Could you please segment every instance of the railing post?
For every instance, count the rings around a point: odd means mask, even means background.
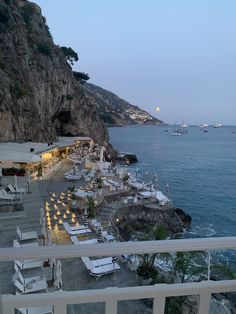
[[[2,304],[0,306],[0,313],[3,314],[14,314],[15,312],[14,308],[10,305],[6,305]]]
[[[210,301],[211,297],[211,293],[206,292],[199,295],[200,300],[199,301],[199,303],[198,314],[207,314],[209,313]]]
[[[67,306],[68,305],[64,304],[58,303],[60,304],[55,304],[53,305],[54,313],[55,314],[66,314],[67,312]]]
[[[153,314],[164,314],[165,309],[165,305],[166,297],[157,297],[159,298],[154,298],[153,301]]]
[[[105,314],[117,314],[117,300],[109,300],[111,301],[106,301],[105,306]]]

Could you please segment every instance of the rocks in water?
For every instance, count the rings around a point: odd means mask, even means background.
[[[175,212],[181,220],[183,223],[185,228],[189,228],[191,225],[192,217],[188,214],[186,214],[183,210],[179,208],[175,208]]]
[[[191,221],[191,216],[187,215],[182,209],[178,209],[178,215],[176,212],[176,208],[167,206],[159,206],[158,204],[150,203],[152,204],[138,205],[130,205],[118,210],[116,216],[117,226],[119,229],[122,236],[127,240],[136,236],[144,235],[149,233],[161,226],[164,227],[168,235],[176,234],[183,231],[185,227],[190,227]]]
[[[129,164],[138,162],[137,156],[135,154],[129,153],[118,153],[117,157],[116,158],[117,161],[122,162],[126,164]]]

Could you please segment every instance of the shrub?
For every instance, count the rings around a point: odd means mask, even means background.
[[[44,55],[47,56],[51,56],[52,52],[50,45],[46,43],[40,43],[36,46],[38,47],[38,51]]]
[[[3,175],[8,176],[13,176],[15,175],[20,176],[24,176],[25,174],[25,169],[18,169],[13,167],[11,168],[4,168],[2,169]]]
[[[4,70],[6,66],[5,65],[4,61],[0,58],[0,67],[3,71]]]
[[[15,85],[15,94],[17,99],[18,99],[22,98],[28,94],[28,93],[25,87],[19,85]]]
[[[25,4],[21,9],[21,14],[23,18],[25,23],[28,25],[31,21],[33,17],[33,15],[35,11],[34,7],[33,5],[29,3],[25,3]]]
[[[66,58],[68,62],[70,62],[71,65],[75,64],[73,63],[79,60],[78,55],[70,46],[69,48],[62,46],[64,47],[60,47],[60,49]]]
[[[10,19],[10,15],[9,10],[7,6],[3,4],[1,4],[0,7],[0,23],[4,25],[7,25]]]

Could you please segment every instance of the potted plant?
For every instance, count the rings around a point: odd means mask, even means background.
[[[75,194],[76,190],[75,186],[70,186],[72,187],[68,187],[68,192],[71,193],[72,206],[76,206],[76,195]]]
[[[124,178],[123,176],[123,182],[126,189],[127,187],[128,181],[130,177],[128,174],[125,174]]]
[[[97,187],[99,196],[103,195],[102,194],[103,185],[103,181],[101,177],[98,177],[96,180]]]
[[[87,204],[88,218],[90,219],[94,219],[96,214],[95,207],[95,203],[93,197],[89,196],[87,198]]]
[[[148,285],[152,283],[151,282],[155,281],[155,277],[156,278],[158,273],[156,268],[154,265],[156,254],[145,254],[141,256],[142,260],[140,265],[138,266],[137,270],[137,274],[140,279],[142,284],[144,285]]]

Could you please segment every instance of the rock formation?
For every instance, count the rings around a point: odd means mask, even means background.
[[[147,112],[141,109],[137,106],[132,105],[126,101],[122,99],[113,93],[93,84],[87,83],[83,85],[84,87],[88,95],[89,95],[95,100],[96,106],[99,111],[99,114],[104,123],[108,126],[120,126],[136,124],[151,125],[164,125],[164,122],[152,116]]]
[[[83,87],[76,80],[73,75],[72,70],[60,48],[54,44],[44,17],[42,16],[40,7],[30,2],[21,0],[0,0],[0,7],[0,121],[0,141],[32,140],[45,142],[54,140],[59,135],[82,135],[90,136],[98,142],[108,142],[108,134],[104,125],[101,121],[94,101],[86,93]]]

